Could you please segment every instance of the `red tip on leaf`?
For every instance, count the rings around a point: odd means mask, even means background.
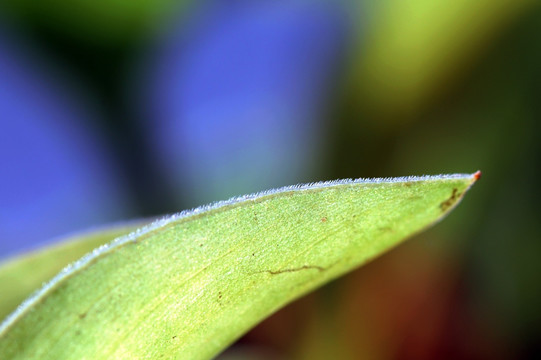
[[[476,181],[480,179],[482,174],[481,171],[477,171],[477,172],[473,174],[473,178],[474,177]]]

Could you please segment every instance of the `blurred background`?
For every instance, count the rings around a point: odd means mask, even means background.
[[[117,221],[170,213],[232,196],[291,184],[342,178],[377,177],[483,171],[483,177],[446,221],[354,272],[297,301],[266,320],[219,357],[231,359],[541,359],[541,227],[539,203],[541,92],[541,7],[539,2],[522,0],[435,1],[271,0],[190,1],[154,0],[0,0],[0,259],[34,248],[70,232]]]

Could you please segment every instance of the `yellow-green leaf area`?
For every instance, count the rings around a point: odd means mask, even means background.
[[[239,198],[175,215],[157,222],[92,253],[65,270],[7,319],[0,328],[0,357],[12,359],[130,359],[137,358],[210,359],[257,323],[287,303],[372,259],[440,219],[455,206],[479,174],[340,181],[289,187]]]
[[[57,244],[25,254],[13,258],[0,263],[0,287],[2,295],[0,297],[0,320],[4,319],[8,314],[15,310],[22,301],[55,275],[67,265],[73,262],[94,249],[109,242],[117,237],[130,233],[146,223],[143,221],[109,226],[105,228],[100,228],[70,236]]]

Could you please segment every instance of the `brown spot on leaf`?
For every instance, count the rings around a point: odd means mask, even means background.
[[[326,222],[327,221],[327,217],[322,217],[321,220],[321,222]]]
[[[78,315],[79,319],[84,319],[87,315],[87,313],[85,312],[83,313]]]
[[[446,211],[447,210],[451,207],[459,200],[463,193],[458,193],[458,189],[454,188],[450,197],[445,201],[440,204],[440,208],[442,211]]]

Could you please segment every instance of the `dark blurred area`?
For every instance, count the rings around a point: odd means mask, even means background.
[[[541,359],[541,224],[539,210],[541,87],[541,10],[539,2],[516,0],[445,1],[259,0],[206,1],[94,0],[1,0],[0,5],[0,259],[39,246],[68,233],[106,223],[173,212],[237,195],[292,184],[340,178],[377,177],[482,171],[484,176],[447,220],[377,260],[289,306],[268,319],[219,357],[228,359]]]

